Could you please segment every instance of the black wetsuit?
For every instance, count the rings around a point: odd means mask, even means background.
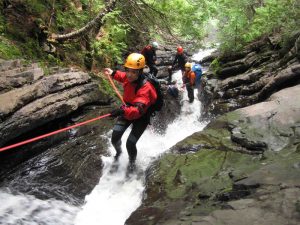
[[[126,119],[122,116],[118,117],[118,119],[116,123],[113,128],[113,131],[111,141],[116,151],[116,154],[115,159],[117,160],[120,155],[122,151],[121,146],[121,139],[124,133],[128,127],[132,124],[132,129],[129,135],[126,143],[126,147],[128,152],[129,158],[129,162],[133,164],[135,160],[137,155],[137,151],[136,144],[141,136],[144,132],[150,122],[151,112],[150,108],[147,109],[147,110],[140,118],[131,120]],[[138,84],[137,85],[141,87],[144,83],[146,77],[141,75],[137,81],[134,82]],[[126,103],[126,105],[134,106],[132,104]],[[137,105],[141,103],[137,103],[136,108],[141,108]]]
[[[174,60],[172,64],[172,68],[173,67],[177,64],[177,67],[182,71],[186,70],[185,69],[185,65],[187,61],[187,55],[186,57],[185,53],[179,54],[177,53]]]
[[[141,54],[143,54],[145,58],[146,62],[146,65],[149,67],[150,71],[148,71],[156,77],[158,72],[158,70],[156,66],[155,62],[157,58],[156,56],[156,52],[154,48],[151,46],[147,46],[142,50]]]

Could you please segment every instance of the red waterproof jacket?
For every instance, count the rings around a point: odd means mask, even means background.
[[[157,58],[156,53],[156,52],[151,45],[147,45],[146,48],[145,46],[141,52],[144,56],[146,61],[146,65],[150,66],[154,65]]]
[[[123,84],[124,91],[123,95],[123,99],[127,105],[124,109],[124,118],[128,120],[133,120],[138,119],[144,115],[147,111],[150,106],[155,103],[157,98],[157,94],[155,89],[153,85],[148,81],[147,81],[137,90],[136,90],[138,83],[139,82],[129,82],[126,76],[126,73],[117,70],[112,74],[113,78],[114,79]]]

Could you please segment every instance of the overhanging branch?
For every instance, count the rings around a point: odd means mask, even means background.
[[[87,25],[73,32],[66,34],[58,35],[60,34],[51,34],[51,39],[57,41],[64,41],[66,40],[78,38],[83,36],[87,34],[92,28],[96,26],[101,27],[103,24],[104,23],[103,18],[105,15],[113,11],[116,6],[116,4],[118,0],[111,0],[101,12],[91,21],[87,23]]]

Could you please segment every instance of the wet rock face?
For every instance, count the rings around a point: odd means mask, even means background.
[[[296,33],[290,41],[289,47],[280,48],[280,38],[276,37],[265,38],[257,42],[247,46],[245,50],[235,54],[220,56],[216,58],[217,63],[213,65],[206,75],[202,77],[202,92],[201,97],[202,103],[202,113],[204,117],[209,117],[222,114],[233,110],[239,108],[251,105],[264,100],[274,93],[284,88],[292,86],[300,83],[299,68],[300,68],[299,51],[296,47],[300,37],[300,32]]]
[[[299,208],[300,154],[299,148],[300,134],[299,129],[300,113],[300,103],[299,98],[300,84],[296,86],[284,89],[270,96],[266,101],[233,111],[217,118],[213,121],[202,131],[194,134],[175,145],[170,153],[165,154],[150,170],[143,204],[131,215],[125,224],[231,224],[253,224],[253,221],[257,221],[261,224],[283,224],[287,222],[291,224],[299,224],[300,220]]]
[[[99,181],[101,175],[102,165],[101,155],[107,155],[107,144],[110,140],[104,136],[112,127],[113,120],[104,119],[84,126],[79,127],[56,135],[8,152],[2,152],[1,157],[0,188],[9,188],[12,193],[24,193],[35,196],[40,199],[56,199],[64,201],[74,205],[79,205],[83,203],[85,197],[94,187]],[[60,121],[60,126],[65,127],[72,124],[82,122],[108,112],[100,108],[92,108],[89,110],[75,114],[70,117]]]
[[[111,110],[111,106],[107,106],[110,102],[110,98],[100,91],[98,85],[85,73],[68,69],[52,68],[51,74],[46,76],[36,64],[24,66],[20,60],[1,61],[0,98],[0,144],[7,145],[34,137],[106,114]],[[107,155],[107,145],[110,140],[107,134],[112,128],[114,120],[105,118],[94,122],[21,147],[0,153],[0,188],[8,188],[13,193],[24,193],[36,196],[40,199],[55,198],[76,205],[82,204],[86,195],[90,193],[101,177],[102,163],[101,156]],[[179,98],[175,99],[167,93],[167,85],[163,84],[163,90],[165,105],[162,111],[153,118],[152,124],[159,132],[163,133],[168,123],[174,120],[180,112]]]
[[[202,89],[201,94],[202,110],[204,118],[214,118],[203,131],[194,134],[178,143],[166,154],[157,161],[149,170],[143,203],[127,220],[127,225],[152,224],[226,224],[230,225],[239,224],[252,224],[256,222],[260,224],[300,224],[299,204],[300,200],[299,194],[300,130],[300,98],[299,51],[296,47],[300,37],[298,32],[291,40],[291,44],[283,50],[280,46],[280,38],[266,38],[250,45],[243,51],[236,54],[218,57],[218,64],[202,77]],[[214,55],[203,60],[204,63],[211,61],[218,56]]]
[[[157,59],[157,63],[156,65],[158,69],[158,72],[157,77],[160,78],[167,78],[168,76],[168,66],[172,66],[172,64],[175,58],[177,46],[163,46],[165,47],[161,47],[156,51]],[[185,49],[185,53],[187,56],[189,61],[193,61],[190,59],[192,55],[191,52],[191,51],[189,48]]]
[[[56,119],[61,118],[75,111],[84,105],[97,102],[105,104],[109,104],[109,98],[99,90],[97,83],[92,81],[88,74],[81,72],[58,72],[49,76],[45,76],[41,68],[34,64],[29,66],[25,66],[18,60],[13,61],[5,61],[1,63],[1,67],[0,94],[0,145],[1,145],[31,130]]]
[[[296,47],[299,40],[299,32],[292,39],[291,44],[283,50],[280,46],[280,38],[267,38],[250,45],[243,51],[237,54],[218,57],[218,63],[216,67],[206,73],[202,78],[201,96],[203,118],[217,118],[208,124],[204,131],[196,133],[178,143],[149,169],[145,194],[142,204],[128,219],[126,224],[173,224],[252,224],[256,220],[260,224],[283,224],[287,222],[291,224],[300,224],[299,203],[299,172],[300,152],[299,142],[300,138],[299,125],[300,117],[299,52]],[[210,62],[218,56],[214,55],[205,59],[203,63]]]
[[[168,93],[168,85],[164,84],[161,85],[164,101],[164,105],[161,111],[156,113],[156,114],[152,119],[151,123],[157,132],[163,134],[165,131],[168,125],[176,119],[180,113],[181,109],[180,98],[181,100],[180,95],[176,98]]]
[[[233,126],[231,140],[250,150],[259,151],[270,150],[275,151],[279,151],[290,144],[290,141],[295,138],[299,138],[297,131],[299,129],[300,113],[299,97],[300,91],[300,85],[298,85],[293,87],[284,89],[272,95],[269,99],[269,101],[260,103],[237,110],[246,116],[245,120],[233,121],[231,122]]]
[[[110,98],[100,90],[97,83],[91,79],[89,75],[85,73],[68,69],[50,68],[51,73],[47,76],[37,64],[26,65],[20,60],[4,61],[3,59],[0,63],[0,71],[1,75],[0,84],[0,146],[12,144],[56,130],[108,113],[108,109],[100,108],[110,103]],[[84,198],[99,181],[102,166],[101,155],[107,154],[106,147],[108,139],[101,136],[111,129],[113,121],[106,119],[85,126],[70,130],[25,146],[1,152],[0,161],[1,166],[0,179],[0,188],[8,188],[13,192],[18,192],[31,194],[43,199],[53,198],[60,199],[75,204],[81,204]],[[90,104],[95,104],[99,106],[87,110]]]

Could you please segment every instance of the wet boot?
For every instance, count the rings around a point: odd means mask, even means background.
[[[114,147],[116,151],[116,153],[114,157],[114,161],[117,162],[118,162],[118,160],[122,152],[121,144],[121,140],[120,139],[117,143],[113,144]]]
[[[127,167],[126,174],[126,178],[128,178],[133,174],[135,173],[136,169],[136,165],[135,161],[132,161],[130,160]]]
[[[117,160],[114,160],[111,165],[110,170],[109,168],[109,173],[112,173],[110,174],[117,172],[119,167],[119,164]]]
[[[121,145],[121,141],[118,141],[117,143],[113,145],[116,151],[116,153],[114,157],[114,159],[112,163],[111,167],[109,171],[110,173],[114,173],[118,170],[119,166],[119,162],[118,161],[120,156],[122,152]]]

